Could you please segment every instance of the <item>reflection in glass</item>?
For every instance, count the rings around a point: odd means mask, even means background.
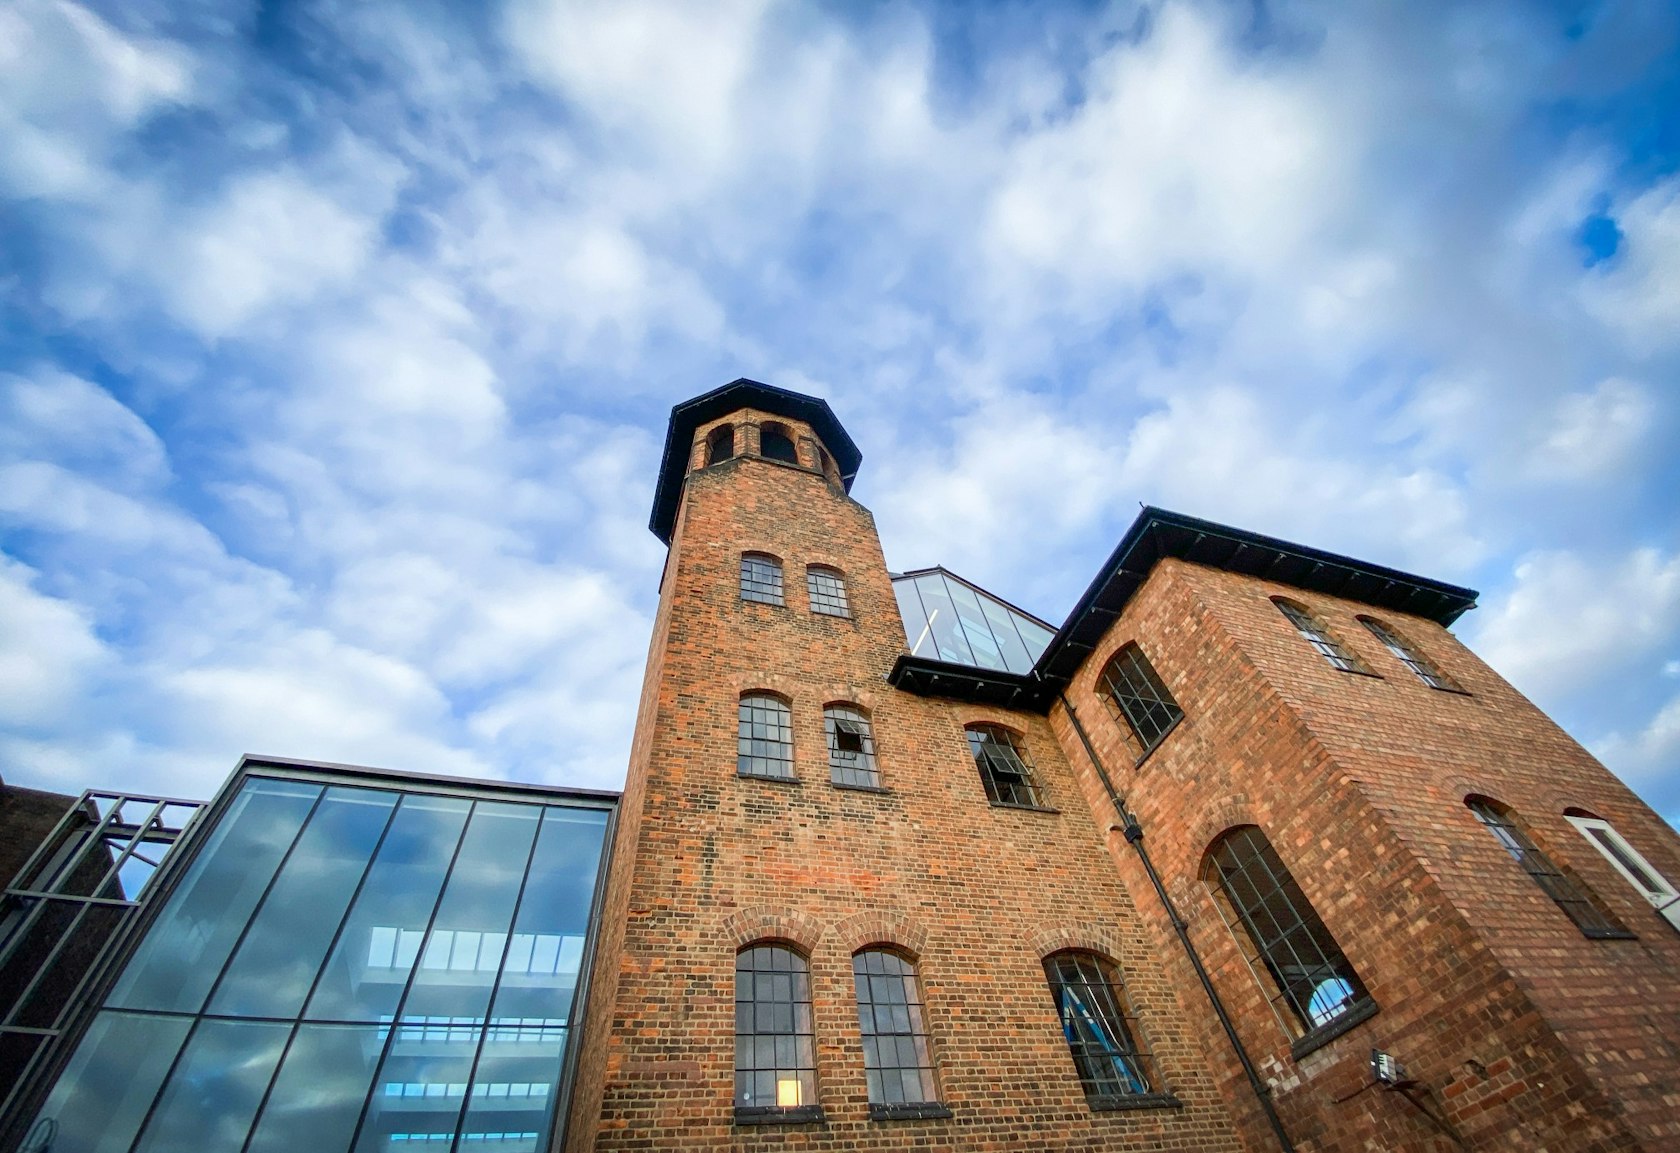
[[[404,797],[313,995],[306,1016],[318,1020],[378,1021],[393,1016],[465,824],[470,804],[465,799],[410,795]]]
[[[911,655],[1020,674],[1029,672],[1054,635],[1052,630],[973,585],[937,568],[894,578],[893,583]]]
[[[134,1153],[233,1150],[239,1149],[274,1071],[290,1031],[289,1025],[235,1020],[204,1019],[191,1036]]]
[[[299,1150],[333,1153],[349,1148],[388,1029],[370,1025],[324,1025],[304,1023],[299,1028],[286,1055],[249,1146],[249,1153],[295,1153]]]
[[[151,1016],[105,1011],[95,1019],[41,1111],[39,1119],[51,1119],[58,1129],[52,1148],[80,1153],[126,1153],[190,1026],[191,1018]]]
[[[113,1006],[192,1012],[198,1011],[269,881],[320,794],[319,785],[255,778],[244,786],[124,972],[108,1002]]]
[[[309,821],[238,947],[210,1004],[209,1012],[223,1015],[294,1018],[300,1012],[326,952],[396,803],[396,794],[362,789],[330,788]]]
[[[546,1149],[568,1077],[564,1061],[610,810],[603,807],[453,796],[270,779],[248,777],[159,915],[114,994],[161,1009],[145,1015],[104,1009],[92,1024],[40,1116],[55,1119],[58,1153],[240,1153],[328,1153],[356,1149]]]

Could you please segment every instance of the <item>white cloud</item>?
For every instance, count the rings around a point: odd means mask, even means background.
[[[38,572],[0,554],[0,724],[36,731],[64,722],[84,696],[90,674],[114,657],[96,636],[90,619],[75,604],[39,593],[33,586],[39,576]]]
[[[193,62],[180,46],[122,33],[83,6],[62,0],[18,0],[0,10],[0,182],[22,196],[89,200],[107,191],[106,154],[117,136],[160,106],[191,98]]]
[[[1672,822],[1680,819],[1680,695],[1669,700],[1637,731],[1630,733],[1611,733],[1594,744],[1593,753],[1634,789],[1647,797],[1663,816]]]
[[[1648,434],[1657,406],[1647,390],[1635,382],[1620,378],[1609,378],[1598,383],[1590,392],[1573,393],[1560,399],[1550,427],[1531,465],[1538,475],[1562,479],[1598,479],[1623,473]]]
[[[29,377],[0,374],[0,457],[14,459],[48,459],[87,467],[133,484],[166,480],[170,471],[164,443],[145,421],[105,390],[86,380],[52,368],[43,368]]]
[[[1531,553],[1514,568],[1515,585],[1483,606],[1470,623],[1468,644],[1526,694],[1547,706],[1643,663],[1654,651],[1671,646],[1680,626],[1680,557],[1643,547],[1623,555],[1596,561],[1566,550]]]
[[[1620,331],[1636,353],[1643,354],[1674,347],[1680,339],[1680,177],[1673,177],[1648,189],[1614,213],[1623,237],[1616,257],[1598,266],[1598,275],[1589,279],[1583,289],[1587,303],[1609,326]]]

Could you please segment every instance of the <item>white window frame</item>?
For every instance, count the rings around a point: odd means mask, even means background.
[[[1675,928],[1680,931],[1680,891],[1604,819],[1593,817],[1566,814],[1566,818],[1593,848],[1599,852],[1657,912]],[[1646,874],[1645,880],[1639,877],[1617,856],[1617,852],[1624,854]],[[1599,834],[1615,845],[1616,853],[1600,839]],[[1644,880],[1654,881],[1660,888],[1651,890]]]

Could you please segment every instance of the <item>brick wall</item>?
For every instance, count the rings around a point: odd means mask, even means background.
[[[1376,612],[1467,690],[1462,695],[1428,688],[1354,619],[1363,607],[1169,559],[1156,568],[1067,693],[1115,780],[1139,815],[1151,850],[1250,1052],[1271,1085],[1286,1128],[1303,1150],[1542,1148],[1556,1150],[1675,1147],[1680,940],[1562,817],[1574,805],[1606,818],[1664,873],[1680,875],[1674,834],[1574,742],[1437,625],[1415,618]],[[1203,883],[1206,851],[1223,830],[1254,823],[1265,833],[1379,1006],[1377,1014],[1309,1054],[1291,1056],[1291,1031],[1266,1002],[1270,979],[1251,972]],[[1484,793],[1513,807],[1540,845],[1640,935],[1636,941],[1588,941],[1463,806],[1469,793]],[[1124,841],[1111,834],[1111,853],[1251,1144],[1265,1148],[1263,1120],[1185,960],[1170,948],[1171,926],[1147,900],[1148,882]],[[1101,664],[1129,640],[1138,640],[1187,716],[1144,761],[1094,691]],[[1341,673],[1315,652],[1269,600],[1275,594],[1303,603],[1379,676]],[[1373,1046],[1395,1053],[1420,1083],[1411,1096],[1370,1087],[1365,1063]],[[1061,708],[1051,717],[1094,812],[1109,806]]]
[[[1173,981],[1107,855],[1102,833],[1046,718],[911,696],[883,680],[906,643],[871,515],[816,469],[815,438],[793,421],[805,468],[745,457],[689,474],[670,555],[609,886],[602,943],[571,1132],[576,1148],[1071,1149],[1236,1150],[1239,1146],[1215,1079],[1206,1071],[1198,1022],[1183,1015]],[[791,942],[810,956],[822,1123],[737,1126],[733,1111],[733,969],[738,948],[761,938]],[[1181,1107],[1092,1112],[1078,1081],[1040,965],[1043,955],[1068,946],[1096,950],[1116,961],[1147,1042]],[[945,1119],[871,1121],[851,978],[851,953],[868,944],[890,944],[916,957]],[[998,722],[1019,732],[1054,812],[990,806],[962,731],[972,721]],[[792,702],[796,783],[736,776],[737,702],[742,691],[771,690]],[[821,708],[849,701],[870,714],[883,792],[847,790],[831,786]],[[737,588],[741,551],[773,553],[783,564],[786,607],[741,602]],[[803,575],[809,563],[843,571],[853,614],[848,621],[809,612]],[[757,448],[751,428],[735,439],[738,452]],[[729,419],[750,424],[767,416],[743,410]],[[708,431],[696,434],[696,466]]]

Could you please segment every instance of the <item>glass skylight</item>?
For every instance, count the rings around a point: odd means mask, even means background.
[[[893,582],[911,655],[999,671],[1022,674],[1029,672],[1052,638],[1054,629],[949,572],[936,568],[896,576]]]

